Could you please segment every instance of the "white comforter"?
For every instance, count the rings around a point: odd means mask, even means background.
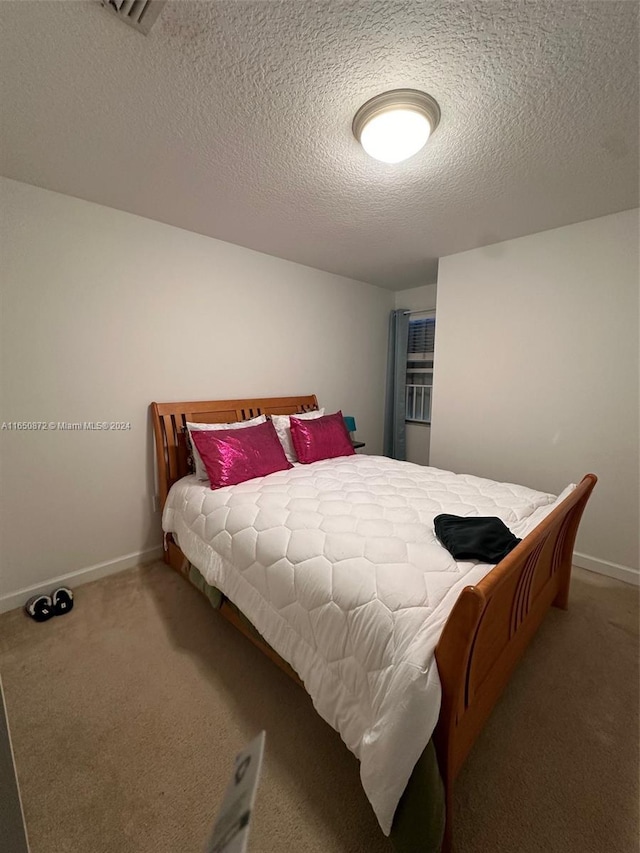
[[[172,486],[163,515],[163,530],[176,534],[184,555],[247,616],[268,642],[297,671],[321,716],[338,731],[349,748],[360,759],[362,784],[385,834],[390,832],[394,811],[416,763],[433,732],[439,714],[440,686],[433,650],[460,590],[484,576],[491,566],[469,562],[456,563],[434,537],[433,518],[440,513],[499,516],[517,536],[523,537],[553,508],[555,496],[512,485],[373,456],[352,456],[305,465],[216,491],[190,475]]]

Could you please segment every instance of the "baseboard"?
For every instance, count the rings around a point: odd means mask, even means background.
[[[20,607],[32,596],[42,593],[49,593],[57,587],[65,585],[72,587],[84,584],[115,573],[161,558],[163,553],[162,545],[157,547],[125,555],[117,559],[90,566],[64,575],[53,578],[42,583],[0,596],[0,613]]]
[[[597,573],[636,586],[640,585],[640,572],[635,569],[576,552],[573,553],[573,561],[574,565],[592,572]]]

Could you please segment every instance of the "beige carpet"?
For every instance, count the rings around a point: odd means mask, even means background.
[[[382,853],[392,848],[382,836],[359,784],[357,764],[336,735],[315,713],[307,696],[220,617],[195,590],[160,563],[77,588],[75,611],[40,625],[18,611],[0,616],[0,661],[32,853],[182,853],[202,851],[236,752],[263,727],[267,730],[266,760],[250,842],[250,853]],[[638,754],[638,598],[634,588],[578,570],[574,577],[570,612],[551,611],[465,766],[457,788],[455,823],[457,853],[618,853],[637,850]]]

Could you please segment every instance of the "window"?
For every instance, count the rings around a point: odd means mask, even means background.
[[[416,319],[410,319],[409,325],[406,380],[406,421],[431,424],[431,400],[433,377],[435,327],[435,313]]]

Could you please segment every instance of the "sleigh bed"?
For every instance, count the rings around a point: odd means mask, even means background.
[[[363,784],[385,833],[389,834],[398,850],[420,853],[451,849],[453,784],[462,764],[550,605],[567,608],[573,548],[580,518],[597,479],[590,473],[558,498],[516,486],[460,476],[379,457],[346,457],[303,465],[215,492],[191,475],[186,423],[228,423],[265,415],[304,413],[318,409],[315,395],[293,397],[152,404],[159,494],[164,511],[165,561],[207,595],[219,612],[310,693],[317,709],[361,760]],[[438,496],[435,505],[451,513],[458,506],[492,507],[507,520],[517,520],[523,539],[496,567],[451,562],[451,556],[426,532],[433,516],[427,494]],[[265,518],[277,518],[268,534],[270,549],[279,538],[277,516],[283,506],[291,506],[287,553],[275,554],[267,570],[258,563],[256,535],[240,530],[234,542],[240,516],[263,519],[254,529],[266,530]],[[368,559],[379,585],[379,560],[388,563],[386,600],[378,588],[364,607],[359,600],[342,606],[344,595],[336,578],[337,567],[350,567],[348,582],[364,589],[369,581],[361,572]],[[356,646],[358,623],[338,610],[384,610],[379,601],[395,612],[389,626],[392,650],[382,622],[365,625],[380,660],[362,663],[369,651]],[[370,692],[379,715],[360,740],[352,720],[363,717],[360,692]],[[335,600],[314,599],[309,615],[288,616],[305,596],[318,594],[322,572],[332,575],[326,586]],[[427,555],[442,565],[423,582],[433,601],[416,599],[415,582]],[[316,529],[339,530],[343,531],[322,556],[310,551]],[[268,598],[280,565],[282,573],[292,572],[291,599],[283,603],[281,588]],[[394,749],[410,770],[387,782],[378,767],[394,772]],[[420,713],[427,696],[436,703],[432,725],[420,726]],[[308,636],[327,637],[325,650],[309,647]],[[388,556],[394,548],[402,548],[401,536],[406,536],[408,557]],[[421,661],[422,638],[437,666]],[[368,759],[370,742],[379,740],[376,749],[387,757]],[[232,516],[235,522],[218,533],[212,524]],[[428,630],[413,618],[413,611],[429,615]],[[402,690],[401,701],[386,702],[392,688]],[[359,557],[337,552],[350,541]],[[404,790],[399,800],[387,791],[400,784]],[[413,753],[405,732],[417,732]],[[302,550],[290,549],[293,535],[302,543]],[[387,814],[385,796],[398,805]],[[323,522],[321,503],[333,517]],[[242,543],[253,540],[253,557]],[[364,539],[360,533],[366,529],[374,539]],[[396,669],[404,674],[397,687]],[[364,680],[352,661],[357,658]]]

